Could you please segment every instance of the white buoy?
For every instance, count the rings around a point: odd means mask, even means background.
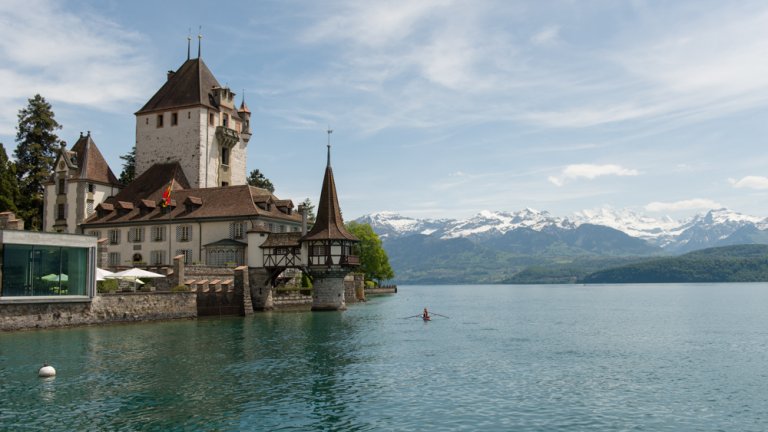
[[[53,377],[57,374],[54,368],[46,363],[40,368],[38,373],[39,377]]]

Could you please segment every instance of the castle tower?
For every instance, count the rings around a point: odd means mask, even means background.
[[[103,156],[93,140],[90,132],[81,135],[70,151],[63,143],[57,154],[52,175],[44,185],[44,200],[43,231],[53,231],[67,233],[77,233],[79,225],[94,213],[96,206],[109,197],[116,195],[123,187],[109,167]]]
[[[302,247],[306,244],[308,251],[308,270],[313,279],[314,290],[312,310],[340,310],[347,309],[344,294],[344,277],[354,268],[359,265],[359,258],[356,253],[355,248],[359,240],[344,227],[337,195],[333,173],[330,161],[330,142],[328,148],[327,164],[321,192],[315,224],[309,232],[301,238]]]
[[[137,177],[157,163],[179,162],[192,188],[246,185],[246,147],[251,135],[250,124],[250,113],[244,103],[239,112],[235,105],[235,94],[229,88],[221,86],[200,57],[184,62],[178,70],[168,72],[167,81],[136,114],[136,173]]]

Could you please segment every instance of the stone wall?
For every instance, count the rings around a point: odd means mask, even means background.
[[[196,294],[184,292],[177,293],[165,292],[156,292],[150,293],[137,292],[131,293],[98,294],[91,302],[4,304],[0,305],[0,331],[39,328],[48,328],[80,325],[103,324],[124,322],[162,320],[186,318],[193,318],[197,316]]]

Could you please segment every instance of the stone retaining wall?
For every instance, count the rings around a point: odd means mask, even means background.
[[[0,330],[15,330],[37,328],[45,328],[138,321],[166,320],[170,319],[193,318],[197,316],[197,308],[196,293],[181,292],[177,293],[165,292],[133,292],[123,293],[100,294],[94,297],[92,302],[4,304],[0,305]]]

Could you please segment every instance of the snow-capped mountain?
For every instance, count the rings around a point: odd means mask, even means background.
[[[651,245],[660,247],[673,252],[683,252],[726,244],[732,244],[737,239],[728,239],[739,231],[741,237],[746,236],[754,240],[763,237],[768,238],[768,219],[746,215],[726,209],[714,209],[686,220],[677,221],[667,217],[660,219],[638,214],[631,211],[609,209],[585,210],[577,213],[571,218],[554,216],[547,212],[527,208],[516,212],[482,211],[468,219],[418,219],[401,216],[392,212],[383,212],[364,216],[356,221],[367,223],[383,238],[392,239],[414,234],[427,235],[437,239],[449,239],[464,238],[479,241],[500,237],[515,230],[525,229],[543,233],[573,230],[585,224],[607,227],[620,231],[632,237],[644,240]]]

